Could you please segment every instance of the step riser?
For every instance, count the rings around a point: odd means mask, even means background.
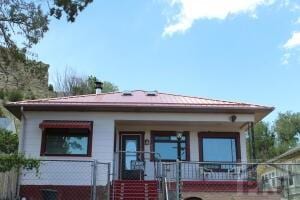
[[[118,200],[142,200],[140,199],[149,200],[158,200],[158,181],[147,181],[125,180],[121,180],[119,181],[114,181],[112,186],[111,189],[111,199]]]

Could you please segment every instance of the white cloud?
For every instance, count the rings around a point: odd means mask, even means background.
[[[283,55],[282,62],[280,62],[284,65],[285,65],[289,64],[289,60],[291,56],[291,54],[290,53],[286,53]]]
[[[273,0],[167,0],[170,6],[174,7],[175,6],[179,6],[179,13],[172,17],[171,16],[170,23],[164,28],[163,36],[170,36],[177,32],[184,32],[190,28],[191,28],[194,21],[202,19],[218,19],[223,20],[227,18],[228,16],[236,14],[245,13],[250,14],[250,16],[256,16],[255,11],[258,6],[265,5],[269,5],[273,3]]]
[[[299,47],[300,45],[300,32],[294,32],[291,37],[283,46],[285,49],[292,49],[296,47]]]

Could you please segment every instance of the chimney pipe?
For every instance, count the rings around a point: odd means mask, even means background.
[[[95,81],[96,94],[101,94],[103,87],[103,82],[97,81]]]

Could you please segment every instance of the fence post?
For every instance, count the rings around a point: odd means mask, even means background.
[[[107,174],[107,200],[110,200],[110,182],[111,168],[111,163],[108,163],[107,168],[108,168],[107,171],[108,169]]]
[[[96,184],[97,180],[97,160],[94,160],[92,166],[93,173],[91,174],[93,174],[92,181],[93,185],[92,200],[96,200],[97,196],[96,197],[97,193],[96,195],[97,191],[97,182]]]
[[[176,166],[176,200],[182,200],[181,187],[181,162],[178,160],[177,159]]]

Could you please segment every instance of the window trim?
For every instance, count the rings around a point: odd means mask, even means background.
[[[87,135],[88,139],[87,150],[87,154],[58,154],[46,153],[46,148],[47,138],[48,132],[47,134],[47,129],[51,129],[49,128],[43,128],[42,131],[42,138],[40,152],[40,156],[48,156],[67,157],[90,157],[92,156],[92,152],[93,134],[93,121],[85,121],[83,122],[88,122],[90,123],[90,127],[89,129],[83,128],[72,128],[74,127],[67,128],[50,128],[52,129],[65,129],[64,134],[64,135],[68,135],[68,130],[71,129],[85,129],[88,131]],[[69,134],[72,135],[83,135],[80,133],[76,134]]]
[[[160,131],[154,130],[156,131],[151,131],[151,143],[150,148],[151,152],[155,152],[155,147],[154,140],[155,136],[170,136],[168,135],[176,136],[177,131]],[[189,133],[188,131],[184,131],[183,134],[186,138],[186,142],[185,140],[186,146],[186,159],[182,161],[190,161],[190,138]],[[176,162],[176,160],[161,159],[161,161],[172,162]],[[151,161],[154,161],[154,155],[151,156]]]
[[[207,162],[203,160],[203,139],[206,138],[211,138],[228,139],[235,139],[236,141],[236,163],[242,162],[241,161],[241,156],[240,137],[240,133],[238,132],[198,132],[198,136],[199,154],[199,161],[202,162]],[[209,162],[228,163],[228,161],[209,161]]]

